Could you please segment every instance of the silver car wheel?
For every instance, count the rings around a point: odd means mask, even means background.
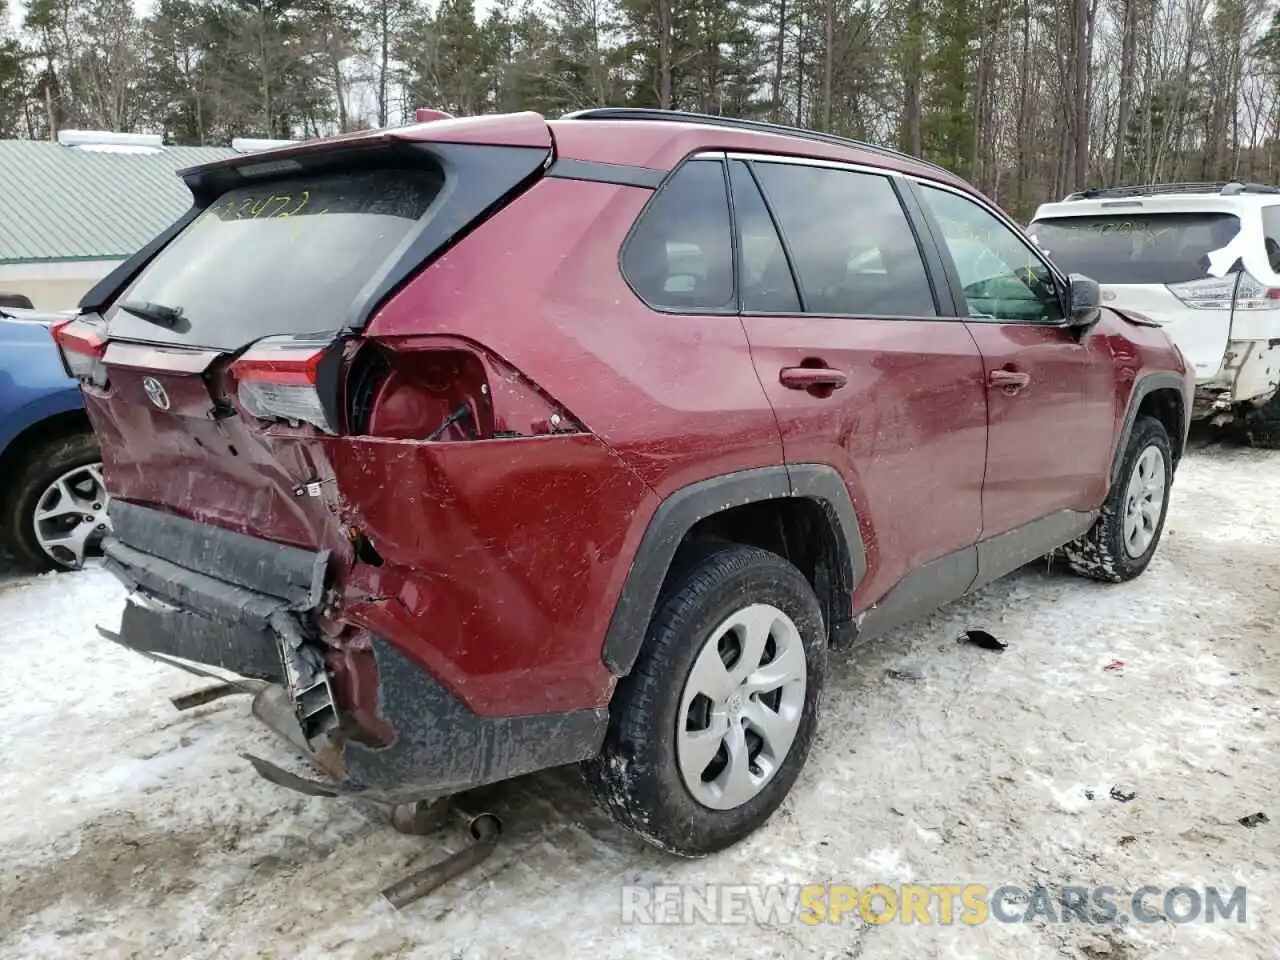
[[[712,631],[697,657],[683,690],[676,734],[677,764],[683,780],[693,797],[704,806],[722,811],[739,807],[758,795],[781,767],[793,743],[804,713],[807,664],[803,640],[794,622],[784,612],[768,604],[753,604],[735,612]]]
[[[34,532],[41,549],[59,566],[72,569],[81,567],[87,555],[95,551],[111,528],[107,513],[108,502],[101,463],[92,463],[69,470],[50,484],[38,499],[33,517]]]
[[[1136,559],[1144,555],[1155,537],[1162,515],[1167,488],[1166,473],[1164,458],[1158,446],[1150,445],[1142,451],[1135,462],[1127,487],[1124,504],[1124,545],[1129,556]]]

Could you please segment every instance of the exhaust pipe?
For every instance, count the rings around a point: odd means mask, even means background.
[[[395,910],[399,910],[423,898],[452,879],[482,864],[492,853],[501,834],[502,826],[500,819],[492,813],[483,813],[473,816],[461,814],[473,841],[471,845],[443,860],[422,869],[383,889],[381,894]]]

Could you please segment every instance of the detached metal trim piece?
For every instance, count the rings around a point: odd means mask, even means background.
[[[97,626],[97,632],[104,638],[130,651],[167,666],[175,667],[196,676],[218,681],[218,687],[211,689],[232,688],[241,693],[256,695],[269,685],[263,680],[239,677],[230,678],[186,662],[178,658],[130,644],[118,634],[101,626]],[[197,695],[189,694],[171,698],[179,710],[188,708],[178,705],[197,699]],[[207,689],[200,692],[207,696],[211,692]]]
[[[383,799],[375,792],[371,792],[358,785],[326,783],[292,774],[275,764],[251,754],[243,753],[239,755],[251,764],[259,775],[270,782],[308,796],[333,798],[341,796],[348,797],[358,796],[376,800]]]

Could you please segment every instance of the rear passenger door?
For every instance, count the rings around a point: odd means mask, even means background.
[[[980,355],[963,322],[941,309],[930,279],[942,270],[936,249],[921,245],[904,208],[901,180],[873,170],[792,158],[730,157],[730,174],[739,252],[741,313],[759,377],[777,415],[787,463],[830,463],[842,472],[857,511],[867,549],[868,572],[854,594],[855,613],[878,604],[862,626],[873,633],[962,594],[976,576],[976,543],[982,530],[981,493],[986,451],[986,408]]]

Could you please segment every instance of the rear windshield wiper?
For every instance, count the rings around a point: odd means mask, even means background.
[[[183,318],[183,309],[179,307],[171,307],[166,305],[147,302],[126,301],[118,304],[119,308],[135,316],[152,323],[172,329],[176,327]]]

